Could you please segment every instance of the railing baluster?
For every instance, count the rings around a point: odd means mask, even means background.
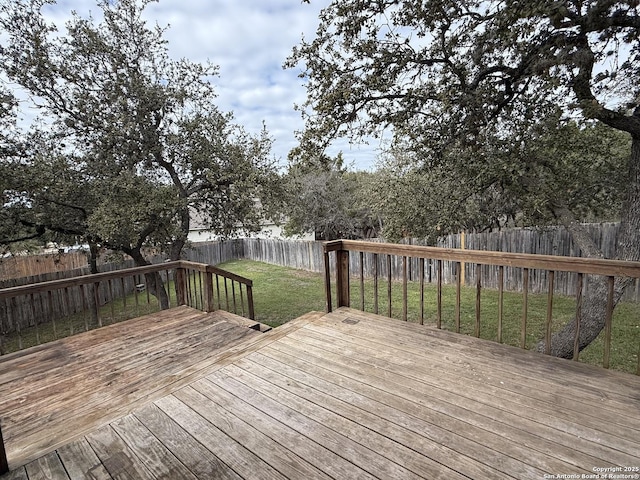
[[[110,278],[107,282],[108,292],[110,298],[106,301],[108,302],[110,306],[111,318],[111,322],[112,324],[116,322],[115,313],[115,299],[113,291],[112,281]]]
[[[521,328],[521,338],[520,345],[522,349],[526,349],[526,336],[528,313],[528,296],[529,274],[529,269],[524,267],[523,272],[523,310]]]
[[[224,285],[226,304],[226,309],[228,312],[230,307],[229,300],[228,287],[227,283],[227,279],[228,278],[224,277]]]
[[[388,313],[387,315],[390,319],[392,316],[392,278],[391,259],[391,255],[387,255],[387,265],[388,273],[387,291]]]
[[[548,291],[547,308],[547,312],[545,326],[545,354],[550,355],[551,353],[551,337],[552,323],[553,301],[553,295],[555,275],[555,271],[549,271],[548,282]]]
[[[460,333],[461,329],[461,293],[462,271],[462,263],[457,261],[456,266],[456,291],[455,314],[455,329],[456,333]]]
[[[11,298],[12,308],[12,314],[14,326],[16,330],[18,337],[18,349],[21,350],[23,349],[23,342],[21,330],[21,317],[15,314],[17,311],[17,304],[16,297]]]
[[[215,279],[216,277],[216,285],[217,297],[217,301],[218,309],[220,309],[222,308],[221,299],[221,293],[220,288],[219,277],[216,273]]]
[[[349,261],[349,252],[345,250],[338,250],[336,253],[336,274],[337,304],[338,308],[343,306],[350,307],[350,284]]]
[[[481,318],[480,319],[481,314],[481,265],[477,263],[476,268],[476,299],[475,312],[476,316],[475,333],[476,338],[480,338]]]
[[[402,319],[407,322],[408,318],[408,296],[407,265],[407,256],[403,256],[402,259],[403,273],[403,277],[402,282],[403,280],[402,301],[403,304],[402,309]]]
[[[583,273],[577,273],[576,300],[575,330],[574,342],[573,357],[574,362],[579,360],[579,342],[581,321],[582,313],[583,291]]]
[[[47,300],[49,311],[50,316],[51,314],[51,329],[53,333],[53,339],[57,341],[58,335],[58,330],[56,327],[56,317],[57,313],[54,306],[53,301],[53,293],[50,289],[47,293]]]
[[[441,330],[442,318],[442,281],[443,271],[442,260],[438,259],[437,262],[437,328]]]
[[[374,313],[377,314],[379,313],[379,301],[378,278],[378,253],[373,254],[374,270]]]
[[[84,284],[78,288],[80,288],[80,296],[82,300],[83,309],[83,319],[85,326],[85,331],[89,331],[89,323],[87,315],[87,311],[89,310],[88,305],[91,303],[86,300],[88,299],[90,294],[87,291],[88,285]],[[96,308],[97,313],[98,308]]]
[[[232,296],[233,306],[233,313],[236,314],[237,314],[236,296],[235,287],[235,283],[232,279],[231,281]]]
[[[255,314],[253,297],[252,284],[248,282],[247,287],[247,298],[249,313],[249,319],[254,320],[255,320]]]
[[[35,309],[35,300],[33,292],[30,296],[30,300],[31,314],[34,321],[35,333],[36,341],[36,345],[40,344],[40,335],[39,333],[37,313]]]
[[[609,275],[607,285],[607,303],[605,319],[605,335],[603,367],[608,369],[610,366],[611,334],[614,304],[614,284],[615,278]]]
[[[498,325],[497,340],[499,343],[503,343],[503,332],[504,300],[504,266],[499,266],[498,281]]]
[[[120,278],[120,283],[123,302],[122,313],[123,313],[122,318],[122,319],[126,319],[128,315],[127,314],[127,295],[124,276]]]
[[[240,298],[241,312],[242,316],[246,316],[245,315],[244,298],[242,284],[241,282],[239,285],[240,294]]]
[[[425,277],[424,273],[425,263],[425,259],[420,257],[419,262],[419,271],[420,293],[420,300],[419,298],[420,306],[419,305],[420,313],[420,324],[423,325],[424,323],[424,299]]]
[[[365,311],[365,303],[364,280],[364,252],[359,252],[360,268],[360,307],[361,311]]]
[[[99,289],[100,285],[97,281],[94,285],[95,310],[97,322],[99,327],[103,327],[102,317],[100,313],[101,307],[100,302]]]

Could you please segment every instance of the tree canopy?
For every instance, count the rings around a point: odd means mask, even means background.
[[[217,74],[216,65],[169,59],[163,27],[146,25],[141,13],[152,0],[100,0],[101,21],[72,14],[62,35],[53,24],[47,22],[42,11],[53,1],[31,0],[24,2],[1,2],[0,7],[0,26],[7,39],[0,51],[5,76],[26,91],[42,117],[26,136],[29,147],[19,154],[3,155],[2,167],[11,171],[11,184],[4,186],[5,206],[17,225],[33,233],[54,232],[130,254],[140,265],[146,262],[140,250],[145,246],[156,246],[178,259],[186,242],[192,212],[198,212],[212,230],[221,235],[232,235],[236,230],[256,231],[262,218],[270,215],[279,178],[270,154],[271,141],[266,130],[253,136],[234,123],[232,114],[221,112],[216,106],[213,80]],[[3,235],[3,242],[12,239]]]
[[[316,38],[296,46],[286,66],[302,65],[309,95],[302,112],[307,122],[302,144],[321,148],[338,135],[357,139],[391,130],[396,143],[408,149],[418,171],[438,175],[458,174],[460,186],[472,178],[472,189],[492,178],[500,181],[485,191],[493,196],[496,187],[509,187],[500,193],[512,192],[522,203],[525,215],[551,214],[568,228],[586,256],[602,256],[577,220],[580,212],[571,208],[583,204],[585,189],[572,187],[571,170],[582,173],[580,163],[558,132],[547,144],[537,130],[560,111],[564,119],[555,126],[572,129],[567,119],[595,120],[626,135],[627,159],[613,177],[626,179],[617,254],[621,259],[640,260],[640,65],[640,4],[635,0],[566,0],[562,1],[462,0],[411,1],[407,0],[335,0],[321,12]],[[584,349],[604,327],[604,283],[598,282],[584,302],[579,347]],[[552,353],[559,356],[572,356],[574,321],[552,338]],[[619,279],[614,290],[616,303],[627,283]],[[606,163],[589,169],[587,176],[605,171]],[[539,138],[534,153],[526,148],[532,138]],[[603,185],[597,192],[601,200],[610,193]],[[479,201],[486,204],[492,200],[486,196]],[[563,151],[569,154],[563,166]]]

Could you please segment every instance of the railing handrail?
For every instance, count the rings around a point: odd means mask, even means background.
[[[419,258],[491,265],[581,273],[620,277],[622,276],[640,278],[640,262],[595,258],[572,257],[548,255],[501,252],[476,250],[467,250],[435,247],[381,243],[352,240],[337,240],[324,243],[324,253],[343,250],[412,257]]]
[[[188,268],[206,273],[217,274],[244,284],[248,286],[252,286],[252,280],[246,278],[232,273],[211,265],[181,260],[164,263],[123,269],[95,274],[83,275],[66,279],[62,279],[42,282],[19,286],[0,289],[0,299],[9,298],[20,295],[26,295],[82,285],[95,283],[103,281],[161,271],[178,268]]]

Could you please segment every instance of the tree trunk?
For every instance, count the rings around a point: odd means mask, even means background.
[[[621,260],[640,261],[640,137],[633,136],[630,162],[627,194],[622,209],[620,230],[618,236],[616,257]],[[588,277],[587,293],[583,299],[578,346],[580,351],[589,345],[600,333],[605,325],[607,298],[607,283],[605,278],[593,275]],[[587,258],[602,257],[602,255],[586,232],[565,208],[559,207],[556,212],[576,243]],[[574,353],[574,342],[576,331],[575,317],[551,337],[551,355],[564,358],[572,358]],[[616,278],[614,283],[613,302],[614,308],[620,300],[625,289],[634,279]],[[545,344],[542,340],[535,349],[541,352],[545,350]]]
[[[149,273],[145,274],[145,280],[149,292],[157,298],[160,304],[161,309],[165,310],[169,308],[169,298],[159,271],[155,273]],[[141,253],[139,247],[125,252],[128,254],[134,259],[136,266],[146,266],[150,264]]]

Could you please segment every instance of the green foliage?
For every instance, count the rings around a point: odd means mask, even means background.
[[[396,146],[389,149],[381,159],[371,196],[374,209],[384,220],[384,236],[390,240],[412,235],[433,241],[440,235],[465,231],[479,231],[513,226],[546,225],[559,223],[555,212],[559,204],[565,204],[581,221],[618,221],[627,182],[626,175],[630,140],[628,136],[598,123],[561,122],[554,116],[536,125],[523,140],[496,140],[480,149],[453,152],[443,157],[446,161],[429,163],[429,157],[421,158],[407,147]]]
[[[269,158],[271,142],[266,131],[254,137],[233,123],[233,116],[217,110],[212,79],[218,73],[215,65],[170,60],[162,27],[149,28],[142,19],[142,12],[150,0],[99,1],[104,19],[99,23],[72,13],[64,34],[59,36],[55,26],[47,24],[40,10],[52,2],[41,0],[7,2],[0,4],[0,27],[8,40],[0,53],[5,74],[34,98],[44,122],[34,125],[28,141],[33,147],[17,156],[2,158],[2,166],[20,173],[3,189],[12,196],[9,202],[13,223],[37,236],[50,231],[59,236],[75,236],[84,241],[129,253],[139,262],[141,246],[159,246],[178,259],[188,236],[191,213],[198,212],[214,232],[227,236],[239,229],[256,232],[261,218],[272,214],[279,187],[273,159]],[[3,234],[2,242],[13,239]]]
[[[631,143],[629,138],[589,124],[567,122],[567,118],[597,120],[640,141],[640,12],[637,2],[620,1],[514,2],[509,0],[416,2],[364,0],[335,0],[322,11],[315,38],[296,47],[285,66],[303,65],[308,95],[303,111],[307,127],[301,138],[301,149],[326,144],[334,137],[345,136],[355,140],[390,130],[395,138],[390,160],[384,162],[376,196],[390,236],[396,237],[406,233],[431,236],[437,231],[492,228],[508,222],[544,223],[610,217],[626,186],[631,204],[640,200],[635,175],[625,173],[640,164],[640,152],[628,161]],[[633,209],[628,208],[619,217],[624,220]]]
[[[351,172],[344,168],[340,154],[335,160],[323,155],[292,163],[286,178],[286,203],[285,211],[287,218],[285,233],[292,236],[314,231],[322,240],[332,240],[340,238],[365,238],[375,236],[379,228],[371,207],[368,203],[367,192],[371,174],[364,172]]]

